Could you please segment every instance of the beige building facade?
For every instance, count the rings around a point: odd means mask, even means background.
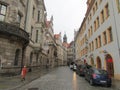
[[[120,21],[119,17],[119,0],[88,0],[87,3],[87,10],[86,15],[82,23],[75,40],[76,45],[76,58],[79,59],[85,63],[87,63],[97,68],[101,68],[107,70],[111,76],[117,79],[120,79],[120,73],[119,66],[120,60],[119,62],[120,56],[120,38],[118,34],[119,32],[119,25]],[[78,46],[79,45],[81,46]]]
[[[67,60],[69,66],[72,62],[75,62],[74,53],[74,41],[72,41],[69,45],[67,49]]]
[[[58,66],[68,65],[66,64],[67,62],[67,48],[63,46],[63,44],[61,38],[61,33],[57,34],[54,35],[56,41],[57,47],[57,58]]]
[[[26,17],[26,13],[27,9],[26,10],[27,0],[23,2],[23,0],[0,0],[0,69],[1,69],[0,73],[4,73],[9,71],[9,73],[11,73],[15,74],[19,73],[21,68],[24,56],[25,49],[27,46],[29,42],[29,35],[26,30],[25,28],[25,24],[24,22]]]
[[[56,59],[57,55],[57,47],[56,42],[54,38],[54,34],[53,23],[53,16],[50,17],[52,18],[48,21],[46,21],[46,29],[45,36],[46,36],[45,40],[44,40],[46,44],[46,49],[47,47],[46,51],[47,50],[48,59],[47,60],[47,65],[51,68],[58,66],[57,65],[57,57]]]
[[[24,64],[25,65],[33,67],[38,67],[45,66],[48,58],[47,53],[46,47],[44,47],[45,41],[46,35],[45,37],[46,31],[46,22],[47,18],[46,17],[47,15],[44,3],[44,0],[10,0],[4,1],[6,0],[0,0],[0,59],[1,73],[3,72],[7,72],[9,69],[9,72],[13,73],[17,71],[17,73],[20,72],[20,71]]]
[[[24,64],[32,66],[39,66],[43,65],[44,67],[45,63],[45,60],[47,60],[46,55],[47,55],[46,52],[43,47],[44,40],[45,26],[46,14],[46,10],[44,5],[44,1],[42,0],[28,0],[27,16],[26,21],[26,29],[30,36],[30,42],[26,50],[25,58],[24,62],[25,60]]]

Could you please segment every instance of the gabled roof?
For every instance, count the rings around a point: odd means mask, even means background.
[[[63,46],[67,48],[68,48],[70,44],[69,44],[65,42],[63,42]]]
[[[59,39],[60,38],[60,34],[55,34],[54,37],[55,39]]]

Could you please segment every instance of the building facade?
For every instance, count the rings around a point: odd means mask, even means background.
[[[74,53],[74,41],[72,41],[69,45],[67,49],[67,60],[69,66],[72,62],[75,62]]]
[[[20,71],[23,66],[24,65],[32,67],[38,67],[45,66],[47,62],[48,56],[48,52],[44,46],[46,42],[46,20],[47,20],[46,16],[47,16],[44,0],[9,0],[11,1],[0,0],[0,50],[0,59],[1,73],[4,72],[20,72]]]
[[[69,45],[67,41],[67,36],[68,35],[64,34],[63,39],[63,45],[64,49],[63,54],[64,55],[63,59],[64,57],[63,61],[64,59],[63,64],[66,65],[67,65],[68,61],[67,58],[68,60],[67,56],[68,58],[67,52],[68,54],[67,50],[68,52],[68,47]]]
[[[56,42],[54,38],[54,34],[53,23],[53,15],[50,20],[51,21],[46,21],[46,31],[45,36],[47,36],[45,41],[46,41],[47,47],[48,49],[47,50],[48,54],[47,52],[48,57],[47,62],[48,65],[53,68],[53,67],[57,66],[57,58],[56,60],[57,54],[57,47]]]
[[[25,27],[27,32],[28,32],[30,36],[29,40],[30,38],[30,42],[26,49],[25,55],[24,58],[24,63],[22,64],[33,67],[34,65],[34,67],[45,66],[47,58],[47,56],[46,58],[47,53],[44,47],[43,48],[44,44],[44,40],[45,36],[44,35],[46,31],[45,30],[46,26],[45,28],[46,14],[47,16],[46,9],[44,4],[44,0],[27,0],[27,7],[28,5],[27,9],[26,20],[25,24],[26,22],[26,27]]]
[[[120,56],[120,36],[117,34],[120,32],[119,29],[119,22],[120,24],[119,15],[119,7],[120,5],[119,0],[88,0],[87,3],[87,11],[84,19],[79,30],[79,32],[76,37],[76,52],[80,52],[76,56],[76,57],[85,63],[88,63],[93,66],[97,68],[101,68],[107,70],[111,76],[117,79],[120,79],[120,73],[119,66],[120,60],[119,62]],[[79,44],[80,46],[79,48],[78,51],[77,51],[78,45]]]
[[[15,73],[13,74],[19,73],[22,65],[23,65],[23,61],[25,50],[29,42],[29,35],[26,30],[25,27],[25,23],[24,23],[26,19],[26,15],[27,7],[26,9],[27,1],[27,0],[23,2],[23,0],[11,0],[7,1],[3,0],[0,0],[0,69],[1,69],[0,73],[6,73],[4,72]]]

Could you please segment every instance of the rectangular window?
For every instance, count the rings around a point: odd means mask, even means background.
[[[105,7],[105,15],[106,19],[107,19],[109,15],[109,12],[108,3]]]
[[[31,39],[32,39],[33,27],[31,25]]]
[[[94,31],[96,31],[96,21],[94,21]]]
[[[106,32],[107,31],[103,32],[103,35],[104,45],[107,44],[107,39]]]
[[[34,18],[35,8],[33,7],[32,17]]]
[[[98,42],[97,37],[95,40],[96,48],[98,48]]]
[[[104,21],[104,13],[102,9],[101,14],[101,23],[105,22]]]
[[[38,14],[37,21],[40,22],[40,11],[38,11]]]
[[[92,18],[91,17],[91,13],[90,16],[90,21]]]
[[[95,13],[95,8],[93,6],[93,16]]]
[[[92,25],[91,28],[91,37],[93,34]]]
[[[97,17],[97,29],[99,26],[99,17]]]
[[[95,4],[96,10],[97,12],[98,7],[97,2]]]
[[[113,40],[112,31],[111,27],[109,28],[108,29],[108,42],[114,41]]]
[[[7,7],[6,5],[0,4],[0,21],[4,21],[6,13]]]
[[[88,36],[90,39],[90,28],[88,31]]]
[[[92,52],[94,49],[94,42],[92,40]]]
[[[98,36],[98,40],[99,44],[98,47],[101,47],[101,36]]]
[[[38,41],[38,30],[36,30],[36,44]]]

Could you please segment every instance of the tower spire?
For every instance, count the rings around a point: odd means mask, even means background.
[[[67,43],[67,37],[65,32],[63,39],[63,42],[66,43]]]

